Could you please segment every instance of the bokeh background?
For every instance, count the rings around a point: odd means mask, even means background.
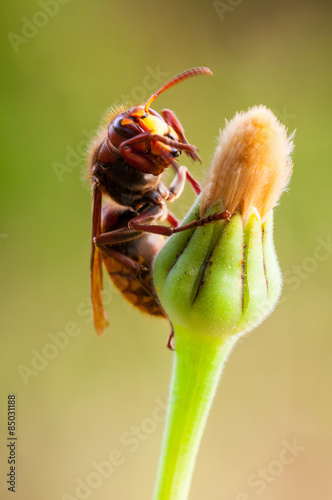
[[[97,2],[15,0],[2,4],[1,123],[1,207],[0,240],[1,289],[0,498],[13,498],[5,483],[8,470],[6,440],[7,394],[17,395],[17,500],[151,499],[161,440],[172,358],[164,346],[169,332],[167,323],[143,315],[125,303],[106,280],[106,308],[112,324],[102,339],[93,330],[89,302],[90,188],[83,180],[84,150],[105,109],[116,102],[145,100],[163,81],[188,68],[204,64],[213,70],[214,76],[189,80],[161,95],[154,108],[168,107],[176,111],[191,142],[199,147],[203,165],[186,163],[199,180],[210,162],[219,128],[238,111],[262,103],[271,108],[292,132],[296,128],[295,170],[290,189],[276,210],[275,241],[285,281],[282,300],[270,318],[236,347],[225,369],[198,458],[190,499],[230,500],[325,499],[332,498],[331,305],[332,230],[331,225],[331,5],[329,1],[270,1],[251,0],[142,2]],[[182,217],[194,198],[189,186],[173,210]],[[299,448],[290,464],[279,462],[285,442]],[[113,460],[113,471],[105,466],[102,481],[96,473],[98,464]]]

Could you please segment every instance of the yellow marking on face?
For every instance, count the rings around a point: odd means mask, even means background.
[[[149,115],[143,120],[145,125],[151,130],[151,132],[162,136],[166,136],[170,132],[170,128],[165,122],[161,120],[157,117],[151,114],[147,114]]]

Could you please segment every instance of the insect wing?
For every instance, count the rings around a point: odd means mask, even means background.
[[[98,335],[102,335],[103,332],[109,324],[107,316],[105,312],[101,293],[103,288],[102,275],[102,257],[100,251],[96,247],[93,239],[101,233],[101,219],[102,197],[101,191],[98,185],[94,182],[92,201],[92,243],[90,267],[91,279],[91,294],[94,322]]]

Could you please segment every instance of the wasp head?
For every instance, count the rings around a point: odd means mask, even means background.
[[[187,71],[171,79],[149,98],[146,104],[132,107],[117,114],[109,125],[108,134],[108,143],[113,152],[117,153],[134,166],[144,171],[153,171],[154,175],[158,175],[171,164],[175,165],[174,160],[183,151],[194,160],[199,160],[196,148],[188,144],[181,125],[173,113],[168,110],[162,111],[162,116],[150,107],[151,103],[162,93],[183,80],[199,74],[211,74],[210,69],[203,67],[199,67]],[[154,169],[151,165],[151,161],[155,165]],[[142,157],[146,155],[145,161]]]
[[[151,136],[158,136],[164,138],[165,142],[162,146],[163,152],[167,151],[175,158],[181,154],[181,139],[177,133],[164,119],[159,113],[152,109],[145,110],[145,106],[135,106],[126,111],[121,113],[115,117],[109,128],[109,137],[113,145],[117,147],[126,140],[142,134],[151,134]],[[148,153],[158,157],[161,153],[158,141],[147,140],[135,145],[135,151],[143,153]],[[172,141],[171,145],[167,144],[167,139]],[[176,147],[176,142],[179,142],[179,148]]]

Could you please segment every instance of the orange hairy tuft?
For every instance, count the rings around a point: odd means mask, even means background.
[[[201,217],[213,205],[221,199],[225,209],[229,210],[231,214],[240,209],[244,221],[254,207],[256,208],[264,222],[270,210],[276,205],[281,194],[289,182],[292,172],[292,161],[290,157],[293,150],[292,136],[288,137],[286,127],[278,121],[272,111],[261,105],[252,108],[245,112],[237,113],[221,132],[218,145],[203,190],[201,202]]]

